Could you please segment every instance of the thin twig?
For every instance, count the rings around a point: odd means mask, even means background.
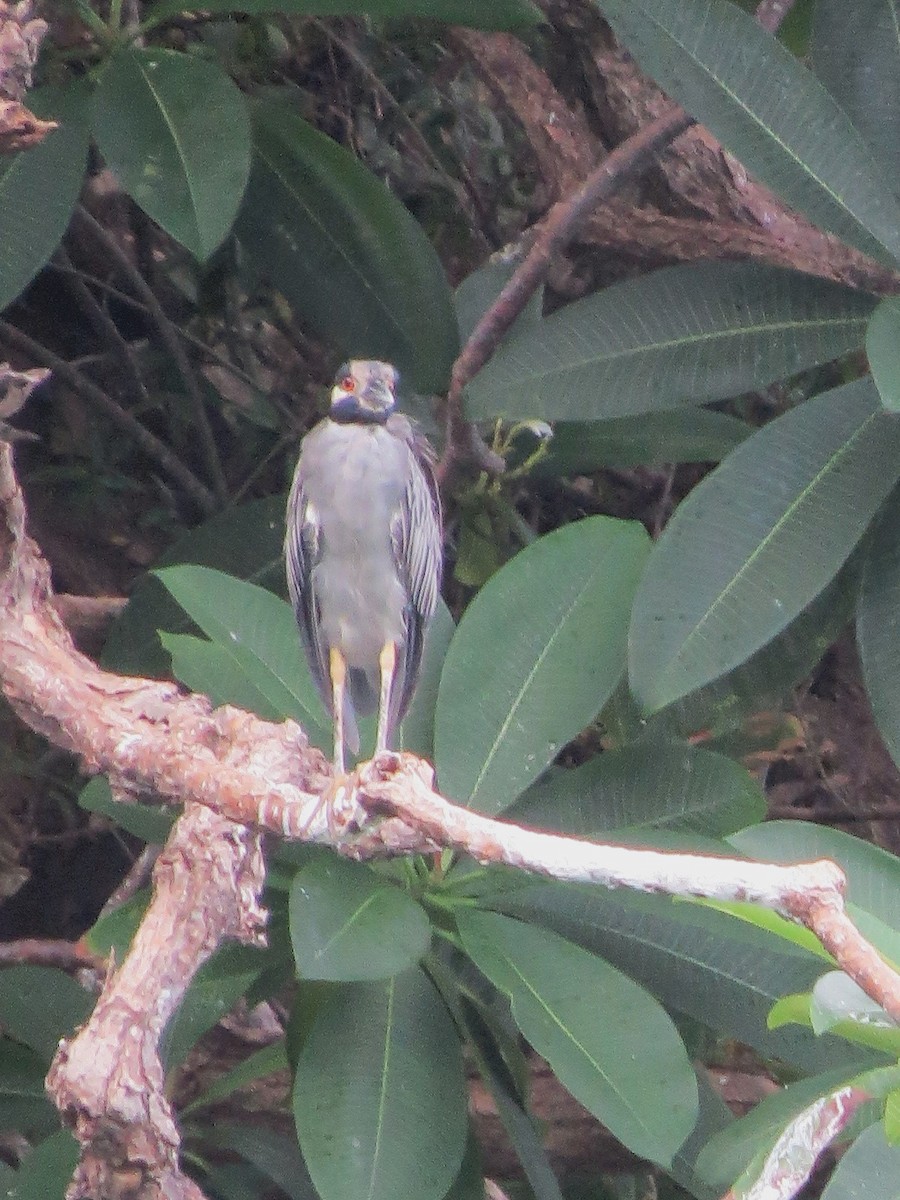
[[[554,256],[569,242],[595,206],[615,193],[625,182],[646,169],[656,153],[696,121],[679,106],[674,107],[638,131],[610,153],[574,194],[554,205],[543,222],[529,251],[497,298],[476,325],[453,366],[447,400],[448,438],[438,477],[444,480],[469,435],[469,424],[463,416],[462,395],[467,384],[486,363],[545,277]]]
[[[64,247],[60,246],[56,255],[60,266],[65,274],[68,284],[94,328],[118,359],[131,385],[137,400],[143,405],[150,405],[150,398],[131,348],[106,310],[97,299],[75,269]]]
[[[0,335],[6,343],[25,353],[30,360],[50,368],[58,378],[64,381],[98,409],[106,414],[114,424],[128,434],[139,448],[163,470],[207,516],[217,511],[219,506],[216,498],[177,456],[128,411],[124,409],[106,392],[65,360],[6,321],[0,320]]]
[[[85,208],[79,205],[75,211],[76,218],[86,228],[111,256],[149,309],[162,343],[172,357],[182,378],[193,408],[196,430],[214,494],[221,506],[228,501],[228,488],[199,384],[173,324],[165,313],[155,293],[108,230]]]

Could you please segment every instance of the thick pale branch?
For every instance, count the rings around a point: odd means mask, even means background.
[[[332,781],[326,761],[292,721],[276,725],[230,707],[213,711],[205,697],[183,695],[174,684],[109,675],[76,651],[53,605],[47,566],[25,532],[25,512],[8,445],[0,442],[0,685],[25,722],[79,757],[89,771],[107,773],[120,800],[143,792],[186,807],[154,871],[155,897],[127,959],[108,982],[88,1026],[61,1051],[50,1078],[51,1091],[85,1148],[73,1197],[112,1194],[126,1180],[135,1199],[200,1196],[177,1166],[177,1134],[163,1090],[158,1050],[159,1037],[198,968],[226,936],[253,942],[262,939],[260,830],[271,830],[284,837],[325,841],[344,831],[338,849],[356,858],[457,847],[482,862],[504,864],[550,877],[672,894],[755,901],[810,927],[853,979],[900,1020],[900,980],[850,923],[843,909],[843,873],[830,861],[784,866],[608,846],[524,829],[461,809],[434,792],[432,768],[412,755],[383,755],[354,774],[342,789],[335,820],[325,821],[321,797]]]

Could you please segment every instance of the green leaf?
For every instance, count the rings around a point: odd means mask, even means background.
[[[884,1060],[829,1037],[817,1038],[810,1030],[794,1027],[770,1030],[766,1021],[773,1003],[785,993],[808,991],[822,971],[821,959],[734,918],[697,905],[673,903],[670,899],[621,893],[613,895],[594,888],[531,882],[481,901],[510,914],[541,923],[598,954],[637,981],[670,1009],[695,1019],[725,1037],[748,1043],[764,1058],[779,1058],[807,1072],[845,1065],[852,1071]]]
[[[809,1008],[811,1025],[817,1034],[831,1032],[896,1057],[900,1056],[900,1029],[880,1005],[873,1000],[848,976],[841,971],[831,971],[822,976],[814,986]]]
[[[551,1166],[536,1123],[526,1111],[516,1091],[511,1074],[506,1070],[499,1047],[486,1023],[483,1009],[464,999],[459,1008],[459,1020],[465,1029],[468,1045],[476,1066],[490,1094],[504,1128],[536,1200],[562,1200],[562,1193]]]
[[[285,496],[275,496],[230,508],[198,526],[176,542],[154,565],[160,567],[187,562],[209,566],[287,595],[283,554]],[[112,626],[103,652],[102,663],[106,668],[125,674],[164,676],[170,672],[170,656],[162,650],[157,631],[162,629],[175,633],[183,633],[196,628],[154,575],[148,574],[141,579],[124,612]]]
[[[257,1125],[240,1126],[216,1122],[213,1141],[231,1154],[236,1153],[257,1168],[266,1179],[273,1181],[290,1200],[320,1200],[314,1188],[296,1141],[295,1137]]]
[[[773,821],[746,829],[728,837],[727,841],[743,854],[760,861],[790,863],[829,859],[837,863],[847,875],[847,900],[855,906],[875,916],[890,928],[898,928],[897,897],[900,892],[900,858],[880,848],[841,831],[801,821]]]
[[[900,604],[900,489],[890,498],[878,523],[867,554],[857,617],[857,636],[864,677],[874,716],[885,743],[896,763],[900,761]]]
[[[900,257],[900,209],[868,146],[824,86],[747,14],[724,0],[598,0],[605,17],[644,70],[720,140],[759,181],[822,227],[869,254],[884,258],[883,248]]]
[[[417,968],[383,982],[351,984],[332,990],[325,998],[297,1062],[293,1103],[300,1143],[311,1177],[323,1200],[345,1200],[350,1197],[384,1200],[415,1196],[416,1200],[442,1200],[460,1169],[467,1136],[466,1092],[460,1047],[451,1018],[428,978]]]
[[[869,323],[866,335],[866,349],[872,373],[884,407],[891,412],[900,411],[900,303],[896,298],[890,297],[883,300],[875,310]]]
[[[535,541],[492,577],[466,611],[447,654],[438,696],[435,732],[436,763],[442,791],[486,813],[499,813],[535,779],[568,741],[589,724],[615,689],[623,671],[626,630],[632,597],[646,557],[649,542],[641,525],[600,516],[573,523]]]
[[[202,965],[193,978],[180,1007],[165,1031],[162,1050],[167,1069],[171,1069],[180,1064],[201,1036],[228,1014],[240,998],[244,996],[266,965],[267,952],[247,945],[226,942]]]
[[[0,1042],[0,1130],[7,1131],[15,1130],[18,1135],[33,1139],[47,1136],[59,1129],[59,1115],[47,1096],[45,1081],[48,1063],[46,1057],[7,1037],[1,1037]],[[0,1179],[0,1190],[4,1183]]]
[[[113,798],[108,780],[102,776],[97,776],[86,784],[79,794],[78,801],[80,806],[87,811],[104,815],[124,830],[145,842],[161,845],[166,841],[178,812],[177,808],[158,804],[154,805],[137,802],[127,803]]]
[[[623,831],[687,830],[716,838],[764,818],[766,807],[760,786],[742,766],[727,757],[679,742],[663,743],[642,743],[603,753],[582,766],[553,773],[530,788],[509,813],[511,819],[524,825],[548,828],[577,837],[602,838]]]
[[[208,1105],[215,1104],[231,1095],[236,1091],[272,1074],[287,1070],[289,1065],[287,1059],[285,1041],[281,1038],[257,1051],[220,1076],[198,1096],[180,1110],[181,1118]]]
[[[632,690],[645,712],[654,712],[734,669],[783,631],[835,576],[890,491],[900,471],[900,422],[883,412],[870,380],[863,379],[823,394],[782,415],[743,443],[685,499],[655,546],[635,600],[629,640]]]
[[[770,267],[720,262],[669,267],[614,285],[556,311],[538,325],[530,323],[508,339],[466,389],[466,408],[472,420],[496,417],[583,421],[625,417],[733,396],[760,387],[860,346],[875,301],[859,292]]]
[[[300,642],[292,609],[287,603],[265,589],[202,566],[184,565],[157,570],[157,575],[171,594],[203,631],[248,677],[251,683],[281,715],[291,717],[299,722],[314,744],[324,746],[330,744],[330,722],[319,700]]]
[[[842,0],[817,0],[813,8],[810,49],[814,71],[866,139],[895,192],[900,190],[900,9],[896,0],[854,0],[851,5]]]
[[[900,1146],[888,1144],[882,1124],[873,1124],[860,1135],[842,1157],[822,1195],[822,1200],[898,1200],[900,1196]]]
[[[831,965],[835,962],[811,931],[781,916],[773,911],[754,904],[748,903],[705,900],[692,901],[748,922],[760,929],[765,930],[798,946],[819,957]],[[777,1026],[770,1019],[770,1029]]]
[[[96,954],[106,956],[111,953],[115,954],[115,962],[121,962],[129,950],[151,900],[151,889],[147,887],[140,890],[125,903],[99,916],[94,924],[85,934],[85,940],[88,948]]]
[[[93,1006],[93,998],[73,979],[58,969],[30,964],[22,964],[0,969],[0,1019],[5,1033],[38,1053],[49,1063],[56,1052],[60,1039],[70,1034],[86,1020]]]
[[[96,96],[95,136],[104,158],[132,199],[168,233],[202,261],[208,258],[228,233],[234,221],[249,177],[251,144],[249,120],[242,94],[217,64],[199,57],[164,49],[129,46],[114,53],[101,73]]]
[[[27,103],[40,118],[57,120],[59,127],[33,148],[1,156],[0,161],[0,226],[3,232],[0,241],[0,310],[4,309],[19,296],[50,258],[64,234],[80,192],[86,168],[89,138],[90,94],[81,84],[73,84],[65,89],[41,89],[28,95]]]
[[[305,979],[333,981],[361,981],[387,978],[415,965],[427,950],[432,936],[429,920],[423,908],[407,893],[366,866],[329,855],[318,858],[297,872],[291,889],[289,905],[291,937],[298,974]]]
[[[47,1138],[31,1149],[15,1176],[15,1183],[5,1194],[9,1200],[64,1200],[80,1157],[80,1148],[73,1135],[66,1130],[61,1130]]]
[[[531,473],[538,478],[591,473],[606,467],[628,467],[676,462],[718,462],[754,431],[750,425],[726,414],[702,409],[689,409],[589,422],[561,422],[556,425],[547,453],[537,463]]]
[[[816,1101],[850,1082],[853,1074],[844,1069],[827,1072],[788,1086],[761,1101],[750,1113],[734,1122],[710,1140],[697,1159],[697,1171],[704,1180],[719,1191],[726,1189],[748,1168],[755,1158],[768,1153],[791,1120]]]
[[[688,736],[702,730],[705,734],[720,735],[738,727],[747,715],[762,711],[782,701],[792,687],[808,676],[851,619],[856,599],[862,562],[861,546],[853,554],[829,586],[780,634],[732,671],[664,708],[648,721],[648,733],[657,722],[669,735]]]
[[[240,663],[236,661],[228,651],[212,642],[189,635],[160,632],[160,640],[164,649],[170,654],[173,675],[191,691],[207,695],[215,706],[230,704],[254,713],[265,719],[276,720],[283,716],[276,707],[252,681]]]
[[[236,12],[254,14],[274,12],[315,16],[330,16],[355,15],[383,19],[404,19],[417,17],[485,29],[514,31],[531,27],[543,20],[541,11],[528,0],[493,0],[489,6],[478,0],[204,0],[203,11],[214,13]],[[151,28],[184,11],[185,0],[157,0],[150,10],[144,23],[144,28]]]
[[[683,1045],[669,1017],[644,990],[601,959],[551,933],[491,912],[463,911],[457,919],[464,948],[482,972],[511,999],[514,1018],[530,1044],[545,1057],[568,1090],[634,1153],[666,1165],[693,1128],[697,1107],[696,1079]]]
[[[252,268],[268,276],[310,326],[348,356],[380,358],[394,362],[420,392],[444,390],[459,345],[451,294],[437,254],[420,227],[396,197],[352,155],[281,104],[257,103],[253,108],[255,158],[238,233],[251,258]]]

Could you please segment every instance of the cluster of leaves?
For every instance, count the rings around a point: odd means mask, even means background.
[[[791,824],[759,826],[765,804],[756,783],[714,743],[805,675],[855,610],[872,703],[891,751],[900,756],[900,696],[892,635],[900,604],[896,485],[900,476],[900,312],[894,301],[747,263],[657,270],[543,316],[530,308],[466,392],[472,420],[557,423],[541,472],[559,475],[658,460],[721,462],[684,501],[654,546],[637,523],[590,517],[537,539],[487,580],[457,626],[441,610],[402,743],[434,760],[443,792],[482,811],[586,836],[790,861],[828,855],[847,870],[854,918],[888,958],[897,962],[897,860],[845,836]],[[856,1193],[897,1163],[897,1033],[835,981],[820,951],[782,923],[753,914],[532,881],[455,859],[362,868],[317,851],[281,849],[270,869],[272,944],[267,952],[224,948],[198,977],[168,1039],[171,1067],[240,995],[258,1001],[297,974],[289,1035],[219,1082],[183,1116],[194,1163],[211,1195],[244,1197],[272,1178],[292,1197],[478,1197],[482,1174],[466,1116],[461,1044],[468,1044],[539,1198],[561,1196],[529,1116],[520,1035],[544,1055],[567,1088],[625,1144],[702,1200],[743,1176],[745,1186],[793,1115],[851,1080],[877,1098],[860,1118],[861,1135],[827,1187],[829,1200]],[[76,201],[91,136],[133,200],[200,262],[234,231],[249,272],[267,275],[306,322],[340,352],[394,359],[419,390],[443,389],[463,332],[497,292],[503,273],[488,267],[451,295],[435,252],[402,206],[358,161],[303,120],[289,94],[249,101],[210,58],[134,42],[113,5],[108,25],[81,8],[97,34],[100,61],[89,76],[34,100],[63,124],[40,148],[9,160],[0,176],[0,212],[25,214],[4,238],[0,304],[11,302],[54,250]],[[640,64],[778,195],[837,236],[890,266],[900,259],[896,90],[898,43],[888,0],[817,1],[810,73],[729,0],[603,0],[599,8]],[[137,595],[107,648],[108,666],[144,673],[171,669],[186,685],[272,718],[293,716],[324,749],[331,738],[283,599],[259,586],[280,575],[281,499],[246,504],[194,532]],[[4,1123],[39,1137],[54,1126],[38,1084],[57,1037],[84,1016],[85,997],[59,984],[60,1009],[36,1032],[27,998],[53,991],[50,978],[23,967],[0,976]],[[695,1074],[681,1032],[692,1023],[744,1042],[801,1080],[736,1122]],[[203,1108],[248,1079],[288,1063],[293,1073],[297,1144],[244,1130],[218,1131],[245,1164],[217,1164]],[[865,348],[873,372],[803,401],[759,430],[706,406]],[[10,1181],[20,1194],[60,1195],[72,1148],[53,1133]],[[423,15],[476,23],[487,8],[461,0],[359,3],[370,16]],[[562,747],[597,719],[618,732],[618,747],[572,770],[552,766]],[[157,813],[116,809],[95,787],[84,799],[150,841],[165,836]],[[92,931],[97,948],[126,947],[130,911]],[[509,28],[534,16],[525,0],[491,6],[491,24]],[[150,40],[179,5],[162,0],[140,30]],[[348,5],[294,1],[281,10],[323,14]],[[205,2],[203,10],[255,12],[271,4]],[[38,193],[49,198],[37,216],[23,201]],[[709,749],[687,741],[707,729]]]

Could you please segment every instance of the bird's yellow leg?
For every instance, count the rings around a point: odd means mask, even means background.
[[[397,657],[397,650],[394,642],[388,642],[383,647],[379,655],[380,677],[380,693],[378,722],[375,751],[376,755],[388,749],[387,742],[387,736],[391,694],[395,673]]]
[[[344,751],[344,697],[346,682],[346,663],[342,654],[336,647],[329,647],[329,669],[332,688],[334,745],[333,758],[335,776],[339,778],[346,774]]]

